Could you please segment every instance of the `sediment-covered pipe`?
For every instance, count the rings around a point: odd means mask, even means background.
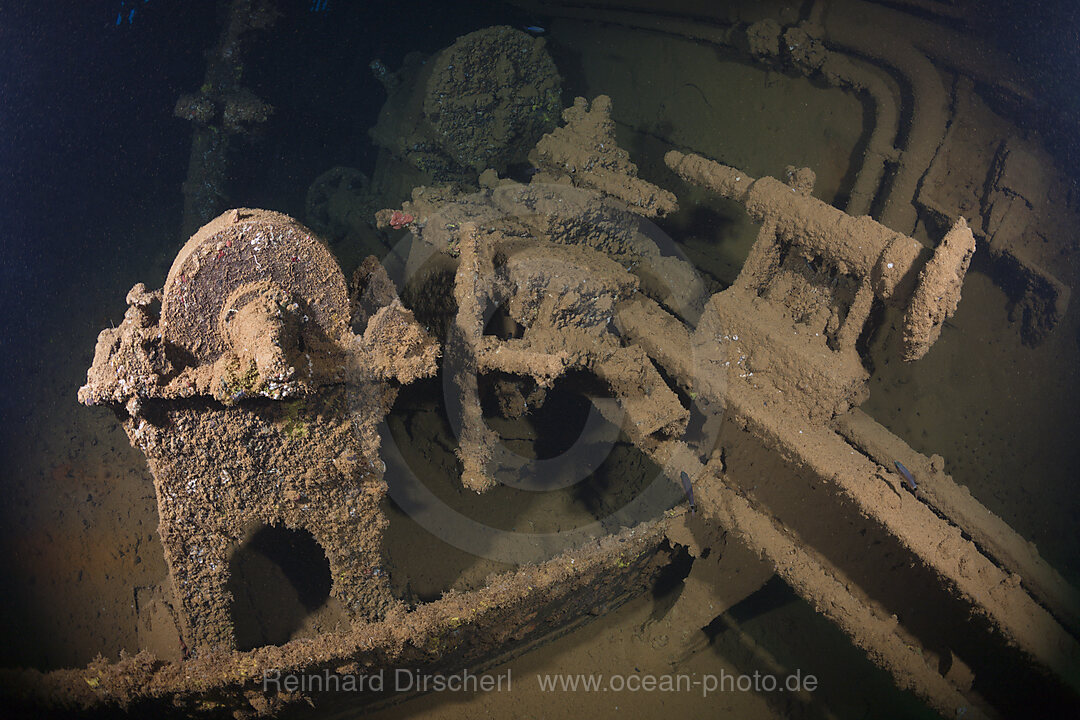
[[[697,479],[697,507],[705,520],[733,533],[757,555],[772,564],[777,574],[820,613],[838,626],[881,667],[891,674],[898,687],[913,691],[945,717],[983,718],[989,716],[979,698],[965,694],[938,671],[916,639],[905,633],[895,617],[875,608],[849,589],[850,579],[820,554],[801,545],[792,537],[790,531],[768,514],[756,508],[742,495],[729,487],[728,483],[711,467],[703,466],[691,449],[680,441],[670,441],[644,443],[645,452],[673,478],[684,472]]]
[[[1015,530],[972,496],[969,490],[943,471],[942,461],[923,456],[860,409],[856,408],[837,419],[836,428],[845,438],[881,465],[887,467],[895,460],[900,460],[919,477],[928,477],[929,481],[918,484],[920,497],[965,532],[1000,565],[1011,574],[1010,581],[1020,582],[1074,634],[1080,634],[1080,591],[1070,585],[1039,553],[1036,547],[1018,534]]]
[[[792,27],[785,32],[784,37],[789,56],[795,66],[809,76],[817,72],[831,85],[867,95],[873,106],[873,126],[845,208],[848,213],[854,215],[869,215],[874,200],[880,190],[887,162],[895,161],[898,155],[895,145],[899,130],[900,118],[899,97],[883,76],[883,71],[866,62],[835,51],[824,49],[819,41],[801,27]]]
[[[761,557],[766,558],[773,566],[779,576],[820,613],[836,625],[879,666],[889,673],[899,688],[914,692],[945,717],[985,718],[989,716],[978,697],[966,695],[936,669],[929,653],[904,631],[895,617],[885,614],[849,590],[846,576],[823,557],[799,545],[788,530],[764,512],[756,509],[744,497],[727,487],[721,478],[699,483],[699,505],[702,513],[736,535]]]
[[[878,70],[840,52],[827,51],[808,62],[800,59],[803,55],[796,48],[801,28],[789,28],[788,33],[795,32],[791,37],[785,36],[795,66],[808,75],[820,70],[826,81],[835,86],[866,93],[874,107],[873,128],[846,207],[848,212],[855,215],[868,214],[881,186],[887,162],[897,158],[895,145],[900,123],[899,103],[895,93]],[[610,10],[597,7],[567,7],[552,3],[543,3],[543,12],[565,18],[586,21],[601,21],[633,29],[675,35],[692,41],[705,42],[722,47],[734,47],[733,38],[739,33],[733,25],[710,25],[700,21],[647,12]]]
[[[896,97],[884,79],[874,71],[853,59],[833,53],[821,68],[827,78],[834,77],[855,90],[865,92],[874,105],[874,115],[873,128],[846,205],[846,211],[853,215],[866,215],[870,213],[873,202],[877,195],[885,173],[886,163],[895,159],[897,155],[895,144],[899,129],[900,112]]]
[[[671,150],[665,157],[666,164],[682,178],[743,204],[751,217],[760,222],[769,222],[779,238],[826,258],[844,271],[870,280],[877,295],[883,299],[906,299],[913,276],[913,270],[924,248],[918,241],[888,228],[866,216],[854,217],[815,198],[803,195],[774,178],[755,179],[740,171],[696,155],[687,155]]]
[[[899,103],[895,93],[879,73],[849,56],[849,50],[894,72],[911,87],[913,101],[907,147],[886,197],[882,218],[886,225],[910,235],[918,215],[911,201],[945,134],[949,99],[938,72],[930,59],[997,89],[1016,104],[1033,98],[1019,83],[1015,67],[1000,60],[979,40],[962,36],[934,22],[904,12],[856,0],[820,0],[812,8],[806,26],[823,27],[828,45],[833,48],[820,68],[829,83],[868,93],[874,105],[874,125],[862,167],[857,173],[847,208],[850,214],[867,214],[880,188],[886,163],[895,157],[894,143],[899,125]],[[718,18],[719,26],[669,13],[612,9],[608,3],[586,2],[569,7],[559,2],[523,2],[517,4],[551,16],[615,24],[636,29],[667,33],[731,48],[739,30],[726,18]],[[933,14],[949,16],[946,5],[920,0],[905,0],[905,4],[922,7]],[[796,64],[809,72],[794,52]],[[895,32],[901,26],[909,31],[902,34]]]
[[[447,353],[458,363],[452,375],[461,397],[461,432],[457,454],[462,463],[462,485],[478,493],[485,492],[497,483],[488,472],[488,465],[498,441],[497,435],[484,423],[476,379],[477,351],[482,342],[484,322],[483,309],[488,297],[488,289],[482,279],[490,276],[487,259],[478,239],[475,225],[471,223],[462,226],[459,245],[459,264],[455,274],[454,297],[457,303],[458,311],[447,346]]]
[[[840,0],[829,3],[825,8],[822,19],[826,42],[831,45],[849,48],[858,54],[882,63],[899,71],[911,88],[912,104],[905,147],[885,199],[880,221],[900,233],[911,234],[919,217],[914,199],[921,181],[944,139],[949,115],[949,95],[946,91],[939,72],[927,56],[906,38],[895,31],[898,20],[905,17],[858,0]]]
[[[897,96],[878,70],[840,52],[827,51],[811,60],[804,61],[799,49],[801,28],[790,28],[785,38],[796,66],[808,75],[820,70],[826,81],[835,86],[866,93],[874,107],[873,128],[846,207],[848,212],[855,215],[868,214],[881,185],[887,161],[895,160],[897,153],[894,146],[899,128],[900,109]],[[705,42],[722,47],[733,47],[737,29],[729,25],[710,25],[700,21],[637,11],[608,10],[597,7],[567,7],[545,2],[541,10],[560,17],[585,21],[601,21],[633,29],[675,35],[692,41]]]
[[[731,46],[735,28],[721,20],[716,24],[703,23],[700,18],[687,18],[647,11],[617,9],[589,4],[564,5],[556,2],[519,2],[513,3],[539,15],[624,26],[629,28],[682,36],[690,40],[707,42],[722,46]]]
[[[725,415],[785,457],[796,459],[799,465],[838,488],[867,517],[885,529],[952,587],[953,591],[986,617],[1011,642],[1076,690],[1080,681],[1080,646],[1046,611],[962,535],[962,530],[943,521],[911,494],[898,495],[877,476],[878,465],[852,449],[841,437],[828,428],[808,424],[795,434],[784,412],[762,407],[757,396],[746,387],[686,375],[704,371],[701,367],[688,367],[684,361],[664,364],[664,356],[684,358],[690,354],[681,339],[679,347],[649,354],[683,385],[693,385],[701,395],[726,407]],[[699,514],[742,536],[753,547],[761,548],[764,557],[776,558],[777,571],[804,597],[848,632],[878,663],[890,671],[901,687],[911,687],[924,696],[934,707],[950,715],[965,703],[964,695],[912,653],[895,634],[896,628],[859,602],[818,562],[822,559],[793,543],[770,519],[747,504],[743,498],[706,472],[697,453],[681,441],[645,439],[642,447],[676,484],[682,471],[697,479],[696,497]],[[631,340],[657,333],[657,312],[651,312],[648,323],[622,317],[620,326]],[[660,336],[682,338],[682,332],[663,332],[661,324]],[[669,316],[668,325],[681,324]]]
[[[1022,75],[1020,66],[1014,62],[1006,60],[989,45],[973,35],[962,34],[935,21],[908,13],[899,8],[892,8],[877,4],[860,3],[866,12],[873,13],[875,21],[888,28],[895,28],[902,25],[905,29],[904,37],[936,63],[970,77],[978,83],[993,88],[1014,105],[1035,101],[1036,97],[1021,82]],[[851,0],[821,0],[822,11],[826,5],[844,5]],[[914,4],[911,0],[892,4]],[[815,9],[819,18],[822,14]]]

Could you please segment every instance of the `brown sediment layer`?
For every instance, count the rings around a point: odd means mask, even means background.
[[[102,659],[82,668],[49,672],[0,670],[0,687],[15,706],[41,710],[106,711],[132,707],[165,714],[233,711],[270,715],[293,703],[314,702],[325,712],[339,705],[356,708],[379,697],[346,693],[264,692],[262,678],[288,675],[361,674],[405,669],[411,672],[449,672],[478,663],[585,622],[643,590],[669,559],[662,527],[654,525],[630,529],[544,563],[492,578],[486,587],[469,593],[452,593],[409,612],[399,608],[378,623],[359,623],[350,630],[244,652],[210,653],[179,662],[164,662],[145,652],[110,663]]]
[[[920,243],[867,218],[853,218],[811,197],[812,173],[790,168],[788,183],[747,175],[697,156],[668,153],[672,170],[743,204],[762,229],[738,281],[706,300],[698,287],[683,294],[703,307],[696,328],[686,326],[662,280],[680,277],[681,261],[668,261],[642,230],[641,217],[675,206],[673,196],[643,181],[612,141],[607,102],[597,99],[566,114],[569,127],[540,141],[548,167],[527,185],[486,174],[480,191],[419,187],[404,210],[413,240],[407,271],[415,317],[372,261],[363,263],[347,299],[344,280],[320,243],[285,217],[237,214],[193,239],[168,276],[160,319],[155,314],[156,295],[135,287],[124,327],[103,333],[83,400],[113,405],[154,469],[166,553],[194,660],[163,666],[146,655],[116,665],[21,678],[57,692],[51,703],[113,704],[146,697],[189,703],[218,692],[225,702],[269,713],[301,696],[261,695],[253,678],[276,664],[305,670],[464,665],[576,622],[600,602],[616,602],[654,576],[663,555],[662,536],[685,537],[687,526],[661,517],[539,564],[490,579],[483,589],[407,609],[390,591],[381,564],[384,486],[376,425],[386,415],[399,383],[433,374],[438,349],[420,323],[449,328],[445,357],[462,405],[460,456],[464,487],[481,492],[499,482],[498,436],[485,423],[476,376],[492,372],[506,386],[547,388],[572,372],[608,416],[673,479],[691,477],[703,523],[737,536],[896,679],[943,712],[985,709],[962,672],[942,673],[930,648],[868,591],[842,552],[843,529],[823,541],[764,486],[759,493],[741,471],[725,472],[719,431],[740,432],[829,491],[821,514],[878,533],[926,568],[943,594],[991,620],[994,630],[1068,685],[1076,678],[1077,644],[1015,581],[917,496],[903,490],[888,467],[865,457],[832,427],[867,395],[867,376],[855,347],[875,298],[908,310],[911,355],[924,353],[957,300],[974,240],[960,222],[930,261]],[[262,523],[307,528],[328,556],[335,596],[352,620],[352,630],[245,653],[233,652],[221,555],[249,526]],[[298,261],[314,269],[300,279],[287,270]],[[227,287],[220,299],[206,290]]]

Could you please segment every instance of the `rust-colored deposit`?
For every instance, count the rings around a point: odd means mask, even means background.
[[[80,401],[112,408],[153,472],[168,581],[157,596],[183,653],[167,660],[148,652],[69,671],[4,673],[5,691],[26,706],[86,710],[133,706],[198,714],[269,715],[308,701],[322,710],[379,699],[262,687],[269,672],[351,673],[403,668],[439,671],[484,664],[586,621],[649,587],[680,545],[696,559],[673,615],[699,627],[711,621],[689,597],[725,610],[776,573],[895,679],[944,716],[981,717],[995,711],[973,685],[986,661],[975,649],[994,647],[1051,692],[1080,691],[1077,594],[1008,526],[953,483],[940,458],[926,458],[857,409],[870,392],[857,345],[880,303],[903,313],[903,360],[925,356],[957,306],[976,239],[964,218],[957,217],[934,250],[864,215],[856,218],[813,197],[814,172],[790,167],[787,181],[756,177],[697,154],[670,151],[665,160],[676,177],[740,204],[761,229],[744,267],[731,287],[715,289],[651,233],[646,218],[673,212],[687,187],[673,177],[670,190],[646,181],[616,142],[610,99],[601,96],[564,111],[565,125],[540,138],[528,154],[536,169],[526,184],[489,169],[475,186],[421,184],[402,207],[378,213],[380,223],[410,233],[401,292],[376,257],[364,259],[349,282],[320,237],[288,216],[262,210],[232,209],[197,231],[179,253],[161,291],[133,287],[123,324],[102,332]],[[668,478],[675,495],[694,494],[696,512],[667,501],[646,520],[615,527],[492,577],[479,588],[419,603],[396,592],[408,570],[388,563],[383,423],[402,387],[439,375],[450,395],[460,481],[470,498],[529,477],[530,459],[507,451],[483,404],[490,385],[504,417],[533,413],[560,384],[581,394]],[[230,559],[236,548],[264,526],[308,532],[328,559],[331,598],[344,616],[339,627],[274,645],[238,650]],[[489,157],[462,125],[433,125],[447,163],[476,171],[521,155],[519,148]],[[543,45],[507,28],[490,31],[488,40],[542,58]],[[429,84],[475,53],[471,38],[440,57]],[[545,120],[507,105],[534,135]],[[524,79],[550,91],[552,69]],[[933,613],[904,612],[930,597]],[[905,484],[897,460],[919,479]],[[487,72],[510,73],[497,61]],[[980,623],[947,622],[974,615]]]

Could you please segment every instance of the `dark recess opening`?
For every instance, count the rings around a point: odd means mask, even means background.
[[[584,391],[605,392],[587,374],[579,371],[570,371],[556,381],[551,388],[539,391],[535,382],[530,378],[501,373],[487,373],[478,378],[480,397],[485,419],[510,417],[529,427],[531,431],[523,431],[522,435],[533,437],[528,450],[520,454],[538,459],[547,459],[561,456],[579,439],[588,419],[592,406]],[[520,417],[512,418],[516,413],[507,410],[524,400],[526,411]],[[488,426],[505,438],[505,434],[511,426],[493,424]]]
[[[288,641],[309,614],[321,607],[329,597],[332,581],[328,558],[311,534],[305,530],[293,530],[278,526],[264,526],[255,532],[230,557],[230,577],[227,587],[233,598],[231,613],[235,629],[238,649],[243,651],[266,645],[279,645]]]
[[[685,546],[674,545],[671,562],[661,570],[654,581],[651,591],[653,598],[657,600],[670,597],[674,592],[675,596],[670,598],[673,603],[682,589],[683,583],[688,576],[693,566],[694,558]]]

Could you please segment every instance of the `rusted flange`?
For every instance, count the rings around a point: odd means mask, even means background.
[[[337,340],[348,329],[349,303],[345,278],[330,251],[310,230],[286,215],[266,210],[237,209],[226,212],[200,229],[179,252],[170,270],[163,291],[161,326],[163,337],[169,344],[186,352],[198,364],[212,364],[230,348],[229,337],[222,333],[219,321],[230,297],[244,285],[269,282],[299,304],[300,311],[318,325],[327,338]]]

